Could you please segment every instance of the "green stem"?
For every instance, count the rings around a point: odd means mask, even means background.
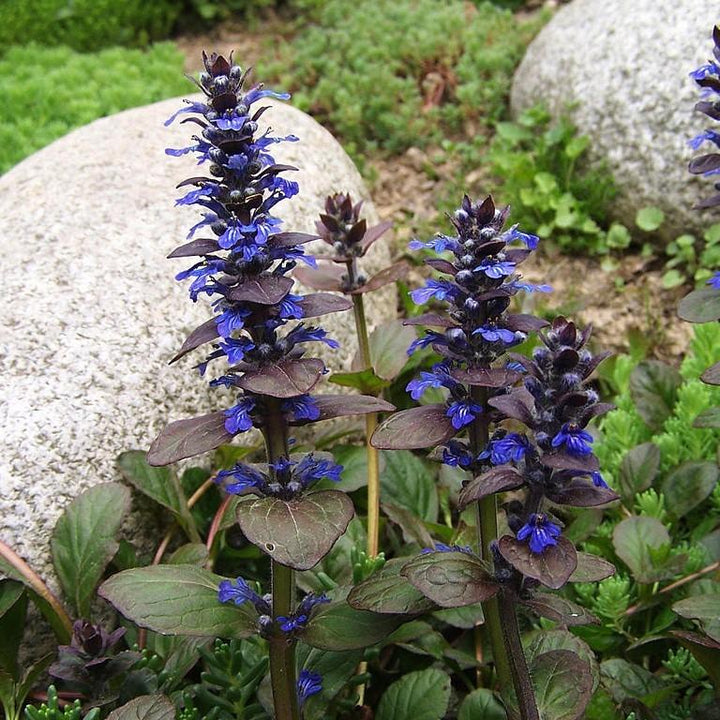
[[[370,444],[370,439],[378,423],[378,416],[375,412],[365,416],[366,431],[367,477],[368,481],[367,498],[367,552],[369,558],[377,557],[379,550],[380,481],[379,476],[379,451]],[[354,317],[360,355],[362,361],[363,369],[371,369],[372,365],[367,324],[363,298],[363,294],[352,295]],[[347,263],[348,276],[351,287],[357,274],[354,259]]]
[[[295,642],[279,630],[276,623],[269,645],[271,682],[276,720],[299,720],[299,709],[297,699],[295,654]],[[280,406],[280,400],[266,396],[267,412],[263,433],[266,444],[268,460],[271,463],[288,456],[288,428]],[[295,587],[294,570],[273,560],[271,565],[272,571],[272,607],[274,620],[280,616],[289,617],[294,610]]]
[[[516,611],[515,597],[508,593],[502,593],[498,606],[504,642],[508,652],[513,685],[515,689],[522,720],[540,720],[530,675],[521,641]]]
[[[488,600],[483,603],[483,612],[493,654],[497,675],[501,688],[509,688],[512,681],[511,669],[502,629],[497,597]],[[496,541],[498,536],[497,511],[497,501],[494,494],[479,500],[476,509],[477,538],[478,552],[484,561],[492,564],[492,557],[490,549],[491,542]],[[484,450],[489,440],[488,422],[485,413],[481,413],[469,428],[470,450],[474,457]],[[474,386],[471,389],[471,399],[487,410],[488,393],[486,388]]]

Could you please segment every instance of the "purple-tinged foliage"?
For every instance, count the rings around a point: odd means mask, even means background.
[[[692,72],[690,76],[701,89],[701,100],[695,105],[695,109],[703,113],[716,122],[720,119],[720,26],[715,26],[712,35],[714,45],[713,50],[713,58]],[[696,157],[688,164],[690,173],[711,177],[720,174],[720,153],[714,151]],[[711,128],[707,128],[687,142],[693,150],[698,150],[706,143],[711,143],[716,151],[720,146],[720,133]],[[711,208],[720,205],[720,192],[698,203],[697,209]],[[715,190],[720,191],[720,183],[715,182]]]

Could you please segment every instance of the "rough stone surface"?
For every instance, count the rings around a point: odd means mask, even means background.
[[[174,206],[175,184],[197,172],[193,159],[166,157],[165,147],[186,147],[194,125],[162,126],[181,101],[174,99],[101,119],[64,137],[21,163],[0,179],[0,252],[5,298],[0,311],[0,536],[55,586],[49,556],[50,532],[63,507],[88,486],[119,478],[114,460],[121,451],[146,448],[166,422],[230,406],[190,368],[202,355],[190,356],[169,369],[167,363],[190,331],[210,316],[206,302],[190,303],[185,285],[174,281],[173,275],[189,265],[188,259],[166,260],[165,256],[183,240],[198,217],[196,210]],[[293,132],[302,141],[275,146],[276,161],[303,168],[292,176],[300,182],[301,195],[277,207],[286,230],[312,231],[326,194],[342,190],[367,199],[367,192],[353,164],[332,136],[311,118],[287,105],[276,104],[265,116],[278,136]],[[355,344],[352,317],[327,316],[322,325],[342,343],[342,349],[324,358],[333,369],[347,369]],[[369,299],[370,325],[396,315],[391,290]],[[387,244],[376,243],[365,267],[372,272],[388,264]],[[371,202],[366,202],[365,213],[370,224],[379,221]]]
[[[622,193],[611,211],[620,220],[632,227],[637,209],[649,204],[660,207],[666,212],[665,238],[687,230],[702,231],[714,220],[711,213],[692,210],[693,205],[713,191],[709,178],[694,178],[686,170],[693,153],[685,142],[706,127],[707,118],[693,109],[699,90],[688,74],[712,56],[711,28],[718,20],[718,3],[708,0],[575,0],[561,8],[530,46],[514,80],[511,99],[515,113],[542,100],[555,116],[568,112],[581,132],[592,138],[591,152],[593,160],[606,161]]]

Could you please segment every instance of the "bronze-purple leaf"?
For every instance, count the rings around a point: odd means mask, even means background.
[[[354,514],[353,503],[345,493],[335,490],[328,490],[309,494],[288,501],[272,497],[255,498],[242,501],[238,504],[237,517],[241,530],[249,540],[280,564],[299,570],[307,570],[316,565],[330,550],[339,537],[344,533]]]
[[[557,504],[578,507],[592,507],[602,505],[619,499],[619,496],[609,488],[603,487],[598,487],[591,483],[576,478],[562,488],[547,491],[547,496],[551,501]]]
[[[279,303],[290,291],[293,285],[293,281],[290,277],[266,274],[251,278],[247,278],[243,283],[231,289],[226,297],[233,302],[251,302],[263,305],[273,305]]]
[[[716,153],[710,153],[693,158],[688,165],[689,172],[693,174],[703,174],[720,168],[720,154]]]
[[[716,363],[710,367],[703,372],[700,378],[704,383],[711,385],[720,385],[720,363]]]
[[[269,241],[275,246],[280,247],[284,247],[302,244],[318,239],[320,235],[300,232],[282,232],[270,236]]]
[[[439,258],[431,258],[424,261],[429,266],[440,272],[454,276],[458,269],[453,264],[446,260]]]
[[[303,309],[303,317],[316,317],[335,312],[343,311],[352,308],[352,302],[344,297],[330,293],[314,293],[304,296],[297,304]]]
[[[512,370],[501,368],[472,368],[468,369],[458,368],[450,371],[450,375],[456,380],[465,384],[484,387],[492,387],[494,388],[511,386],[519,380],[522,376],[519,372]]]
[[[217,338],[219,334],[215,318],[212,318],[196,328],[186,339],[178,352],[168,363],[172,364],[193,350],[200,346]]]
[[[167,425],[153,442],[147,454],[147,463],[152,466],[162,466],[212,450],[232,440],[233,435],[227,432],[224,425],[226,419],[224,413],[220,411],[203,416],[176,421]]]
[[[598,582],[604,579],[612,576],[615,572],[615,568],[613,564],[597,556],[583,552],[577,552],[577,566],[569,578],[569,582]]]
[[[358,244],[364,236],[367,230],[367,223],[366,219],[362,219],[354,224],[345,237],[346,244],[350,246]]]
[[[351,294],[362,294],[376,290],[388,284],[396,281],[404,277],[409,271],[409,267],[408,263],[401,261],[377,273],[364,284],[356,289],[350,291]]]
[[[559,537],[556,545],[547,547],[542,553],[533,553],[528,544],[519,541],[513,537],[506,535],[499,540],[499,549],[503,558],[524,575],[536,579],[542,584],[552,589],[558,589],[566,583],[577,566],[577,554],[573,543],[563,536]]]
[[[288,398],[307,393],[317,384],[324,370],[324,364],[321,360],[313,358],[295,360],[291,359],[286,359],[275,364],[264,366],[255,370],[246,371],[244,375],[237,380],[237,385],[248,392],[279,398]]]
[[[591,473],[599,470],[599,464],[597,459],[593,454],[583,455],[574,455],[564,452],[544,453],[539,460],[547,467],[560,470],[576,470]]]
[[[711,322],[720,319],[720,291],[714,288],[702,288],[704,289],[694,290],[680,300],[677,310],[678,316],[685,321],[693,323],[702,323]]]
[[[433,313],[425,313],[414,317],[403,320],[403,324],[410,326],[422,325],[442,327],[452,327],[456,325],[453,321],[446,317]]]
[[[524,388],[519,388],[514,390],[509,394],[499,396],[489,399],[488,403],[509,418],[520,420],[525,425],[532,428],[535,421],[533,415],[534,399],[530,393]]]
[[[368,229],[365,233],[360,243],[364,255],[371,245],[385,233],[389,229],[393,226],[391,221],[384,221]]]
[[[199,256],[207,255],[220,249],[217,239],[201,239],[199,238],[178,247],[166,257],[173,258]]]
[[[451,552],[434,552],[421,555],[408,562],[401,571],[401,575],[407,577],[411,584],[428,598],[441,607],[448,608],[460,607],[487,600],[497,594],[499,587],[487,573],[479,559],[465,552],[455,551]]]
[[[458,499],[458,509],[462,510],[473,501],[477,501],[492,494],[521,487],[524,481],[519,471],[511,467],[496,467],[481,475],[476,477],[461,490]]]
[[[331,263],[318,263],[317,269],[303,268],[295,268],[294,275],[300,282],[308,287],[318,290],[342,291],[342,279],[344,272],[344,268],[336,266]]]
[[[348,603],[356,609],[369,611],[385,614],[408,614],[423,613],[436,609],[436,605],[410,583],[406,577],[400,575],[401,570],[407,562],[407,558],[396,558],[388,561],[383,568],[364,581],[354,587],[350,592],[347,599]]]
[[[379,398],[365,395],[318,395],[313,398],[320,414],[316,421],[324,420],[338,417],[383,412],[390,412],[395,409],[395,406]],[[302,425],[312,421],[301,420],[289,423],[293,425]]]
[[[540,592],[527,599],[520,600],[521,604],[531,609],[535,614],[566,626],[574,626],[601,623],[597,617],[582,607],[558,595]]]
[[[509,329],[526,333],[535,332],[549,325],[547,321],[530,314],[508,314],[504,320],[505,324]]]
[[[395,413],[382,423],[376,430],[371,439],[371,444],[375,447],[381,449],[415,449],[431,447],[445,442],[454,436],[458,432],[453,426],[450,418],[446,416],[447,409],[444,404],[432,404],[413,408]]]

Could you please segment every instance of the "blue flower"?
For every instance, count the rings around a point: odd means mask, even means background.
[[[537,554],[541,554],[549,547],[557,545],[557,539],[561,533],[560,527],[549,521],[546,515],[542,514],[531,514],[526,524],[521,527],[517,534],[517,539],[523,542],[528,540],[531,552]]]
[[[334,482],[340,482],[343,466],[326,459],[317,458],[311,453],[304,457],[296,466],[293,474],[295,480],[301,483],[303,487],[307,487],[320,479],[326,478]]]
[[[239,330],[243,328],[245,319],[250,316],[251,312],[249,309],[240,307],[227,307],[221,314],[215,317],[215,322],[217,326],[220,336],[224,338],[229,338],[233,331]]]
[[[220,342],[219,346],[223,353],[227,357],[229,364],[234,365],[240,363],[248,352],[256,347],[254,342],[247,338],[227,338]]]
[[[435,250],[437,253],[441,253],[447,250],[455,251],[459,249],[459,245],[456,239],[438,233],[434,238],[427,242],[423,242],[416,239],[411,241],[408,245],[408,248],[412,250],[418,250],[423,248]]]
[[[599,471],[591,472],[591,478],[594,486],[601,488],[607,488],[609,487],[602,475]]]
[[[304,669],[299,674],[297,681],[297,689],[298,703],[301,707],[307,698],[322,691],[322,677],[320,674]]]
[[[507,241],[509,243],[518,240],[524,244],[531,251],[536,249],[540,239],[535,235],[522,232],[517,229],[517,224],[510,229]]]
[[[524,334],[515,332],[489,324],[480,327],[473,331],[473,335],[479,335],[488,342],[500,342],[506,345],[516,344],[524,339]]]
[[[305,596],[292,615],[288,616],[278,616],[277,619],[280,629],[285,633],[292,633],[296,631],[304,629],[312,611],[319,604],[329,603],[330,600],[325,594],[317,595],[310,593]]]
[[[415,304],[420,305],[427,303],[433,297],[442,301],[457,296],[458,290],[451,282],[444,280],[429,279],[424,287],[413,290],[410,294]]]
[[[408,348],[407,354],[411,355],[418,350],[426,347],[434,343],[447,344],[446,339],[444,335],[435,331],[427,331],[424,336],[413,341]]]
[[[234,467],[228,470],[223,470],[218,472],[215,478],[215,482],[219,484],[224,484],[225,491],[230,494],[240,494],[246,490],[251,489],[255,489],[262,490],[266,484],[267,479],[262,473],[250,466],[242,463],[237,463]],[[225,483],[226,480],[232,480],[232,482]]]
[[[701,66],[689,74],[690,77],[697,81],[705,78],[711,75],[720,75],[720,68],[714,63],[710,62]]]
[[[707,129],[688,141],[688,145],[694,150],[698,150],[701,145],[706,141],[713,142],[716,146],[720,146],[720,133],[717,132],[711,129]]]
[[[253,397],[243,397],[232,407],[224,411],[226,418],[224,426],[228,433],[233,434],[249,431],[253,426],[253,422],[250,413],[255,407],[256,403]]]
[[[451,419],[453,427],[458,430],[474,421],[477,415],[482,412],[482,406],[468,399],[453,402],[448,408],[445,414]]]
[[[455,467],[468,468],[474,460],[473,455],[463,443],[453,440],[447,442],[447,446],[443,448],[442,461],[444,464]]]
[[[246,602],[250,602],[260,614],[269,614],[271,610],[269,602],[264,598],[259,596],[248,584],[242,577],[237,577],[235,581],[224,580],[219,583],[218,590],[218,598],[221,603],[233,603],[239,606]]]
[[[720,290],[720,271],[716,271],[712,277],[707,281],[707,285],[709,285],[715,289]]]
[[[552,285],[544,284],[534,284],[523,282],[518,281],[514,281],[511,285],[514,289],[520,290],[531,293],[536,292],[549,293],[553,291]]]
[[[523,458],[530,447],[530,444],[526,436],[516,433],[510,433],[500,439],[491,441],[487,449],[482,452],[479,456],[480,460],[490,458],[492,465],[500,465],[508,463],[512,461],[517,462]]]
[[[419,400],[427,389],[443,387],[451,388],[459,384],[449,376],[447,366],[440,362],[433,367],[431,372],[421,371],[419,378],[415,378],[407,384],[406,389],[414,400]]]
[[[279,302],[279,317],[285,319],[298,319],[304,317],[304,311],[301,305],[297,304],[304,298],[300,295],[289,294]]]
[[[291,416],[291,420],[296,421],[300,421],[304,420],[311,421],[317,420],[320,416],[320,411],[314,398],[307,394],[283,400],[281,404],[281,410]]]
[[[515,263],[507,261],[503,261],[487,258],[474,268],[474,271],[484,273],[488,278],[497,279],[512,275],[516,267]]]
[[[569,454],[577,456],[584,456],[592,454],[592,447],[593,437],[587,432],[583,430],[573,423],[565,423],[557,434],[552,439],[552,447],[558,448],[564,445]]]

